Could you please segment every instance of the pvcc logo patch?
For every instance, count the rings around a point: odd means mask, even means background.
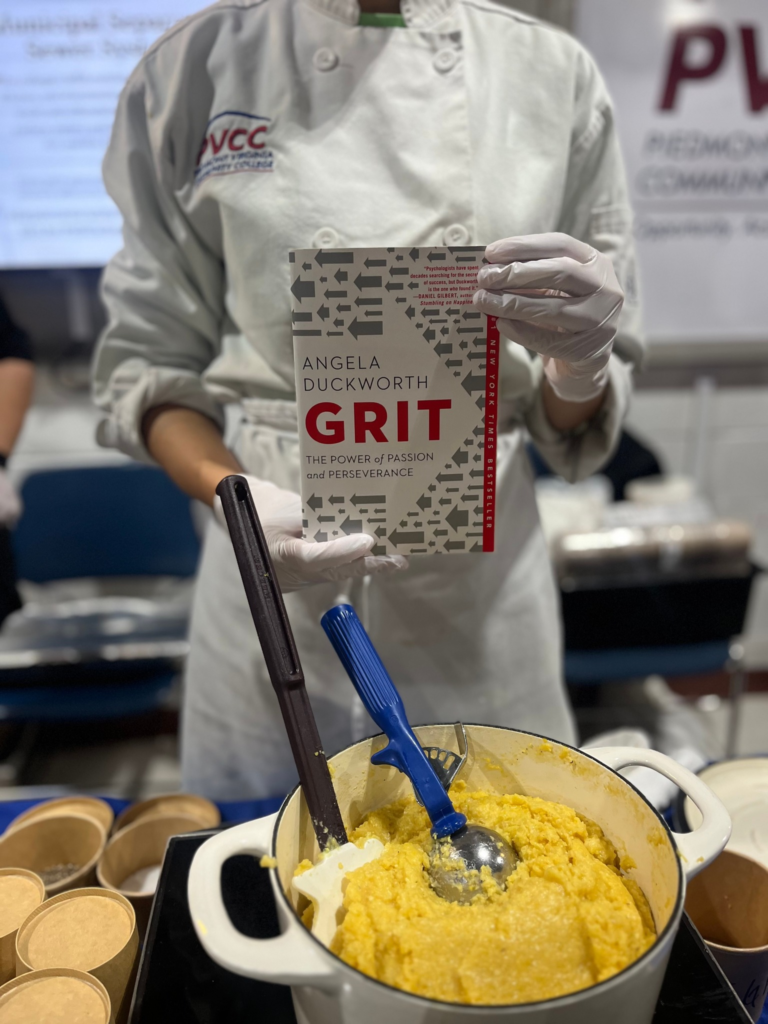
[[[225,111],[214,116],[208,123],[195,168],[195,184],[199,184],[211,177],[248,172],[272,172],[274,168],[274,155],[269,146],[268,134],[271,123],[271,118],[235,111]]]

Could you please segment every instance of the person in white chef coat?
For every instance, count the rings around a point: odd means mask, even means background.
[[[105,184],[124,217],[124,246],[105,270],[102,293],[110,316],[94,361],[94,396],[106,415],[99,428],[99,442],[162,466],[191,495],[211,505],[218,482],[233,471],[247,473],[283,591],[325,748],[329,753],[372,731],[317,620],[343,594],[364,611],[373,640],[403,696],[412,722],[465,720],[517,727],[572,742],[575,734],[561,675],[561,636],[555,586],[537,516],[532,477],[523,446],[526,430],[551,467],[572,482],[597,470],[612,451],[628,404],[632,367],[641,357],[630,213],[610,99],[589,54],[569,35],[490,0],[401,0],[283,0],[227,0],[180,22],[147,51],[123,91],[104,167]],[[359,534],[322,544],[302,541],[288,250],[301,247],[424,246],[488,244],[489,265],[480,272],[477,308],[498,315],[502,340],[496,553],[410,560],[369,554],[374,539]],[[219,799],[258,799],[285,793],[296,774],[226,531],[213,519],[205,541],[192,621],[182,732],[184,786]],[[226,446],[223,407],[236,403],[238,428]]]

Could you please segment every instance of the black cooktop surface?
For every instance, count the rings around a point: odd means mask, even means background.
[[[186,894],[188,872],[196,849],[213,833],[203,832],[174,837],[169,843],[145,944],[129,1024],[296,1024],[289,988],[241,978],[217,966],[203,950],[191,925]],[[750,1019],[686,915],[675,942],[652,1024],[693,1024],[700,1021],[709,1024],[749,1024]],[[278,934],[278,922],[268,874],[252,856],[240,856],[227,861],[222,876],[222,893],[234,925],[249,937],[267,938]]]

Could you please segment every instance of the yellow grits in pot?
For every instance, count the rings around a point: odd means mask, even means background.
[[[347,964],[392,987],[437,1000],[473,1004],[511,1004],[544,1000],[580,990],[612,976],[636,960],[655,941],[655,931],[648,903],[637,884],[621,875],[616,851],[597,826],[564,805],[533,798],[468,790],[461,781],[451,788],[452,803],[470,821],[496,830],[515,847],[520,859],[503,892],[491,883],[469,906],[444,901],[429,886],[427,855],[432,843],[429,818],[412,796],[369,813],[348,838],[358,844],[373,836],[386,844],[382,857],[348,874],[344,898],[345,915],[330,948]],[[311,866],[304,861],[297,873]]]

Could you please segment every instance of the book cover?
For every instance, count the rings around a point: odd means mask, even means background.
[[[375,553],[444,554],[494,551],[497,383],[499,339],[495,321],[471,307],[485,248],[401,248],[296,250],[290,254],[292,311],[305,537],[319,542],[359,531],[376,537]]]

